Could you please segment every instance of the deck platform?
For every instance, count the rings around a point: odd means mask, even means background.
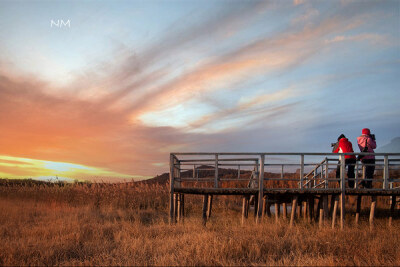
[[[260,190],[253,188],[175,188],[174,191],[176,193],[203,195],[207,194],[212,195],[257,195]],[[273,195],[338,195],[342,193],[341,188],[333,189],[299,189],[295,188],[291,189],[268,189],[264,188],[263,190],[264,194]],[[345,195],[387,196],[400,196],[400,189],[386,189],[388,190],[380,189],[351,189],[349,188],[345,190]]]
[[[290,209],[290,227],[294,224],[296,218],[304,217],[310,222],[319,219],[319,226],[325,225],[328,218],[332,219],[332,229],[336,223],[336,213],[340,210],[340,229],[344,229],[346,208],[346,196],[352,196],[357,199],[356,218],[357,225],[361,208],[361,198],[370,196],[371,202],[369,222],[372,229],[377,197],[390,197],[390,211],[389,226],[395,213],[397,197],[400,196],[400,153],[375,153],[376,163],[372,165],[375,169],[374,177],[366,177],[366,169],[367,165],[359,161],[355,163],[355,171],[352,177],[348,177],[345,162],[345,155],[373,155],[369,153],[341,153],[337,154],[329,153],[170,153],[170,222],[175,223],[183,220],[185,195],[203,195],[203,220],[204,226],[211,215],[212,204],[214,195],[238,195],[243,197],[242,214],[242,224],[248,217],[248,212],[251,202],[254,207],[254,216],[258,224],[266,214],[271,216],[270,207],[274,204],[276,221],[280,217],[286,218]],[[360,185],[366,182],[373,183],[373,188],[364,188]]]

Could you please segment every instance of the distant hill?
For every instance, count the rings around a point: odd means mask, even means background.
[[[392,139],[390,143],[377,148],[376,151],[376,152],[383,153],[400,153],[400,137],[395,137],[397,138]]]

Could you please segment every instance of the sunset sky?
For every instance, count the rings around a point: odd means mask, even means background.
[[[400,134],[400,1],[193,1],[10,1],[0,0],[0,177],[49,177],[54,176],[95,180],[111,180],[151,177],[168,171],[169,152],[330,152],[330,144],[343,132],[355,144],[362,128],[367,127],[376,134],[378,147],[387,144]],[[68,26],[58,27],[51,25],[51,20],[71,21]]]

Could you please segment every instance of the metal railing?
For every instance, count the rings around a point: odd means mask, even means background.
[[[254,188],[283,189],[297,188],[306,190],[338,188],[339,183],[342,189],[349,188],[344,185],[350,180],[354,180],[354,189],[360,189],[360,182],[370,180],[375,185],[381,183],[381,189],[390,189],[398,187],[400,182],[400,153],[273,153],[170,153],[170,179],[171,193],[175,188],[207,186],[214,188],[221,188],[241,186],[241,181],[248,187]],[[373,179],[367,179],[365,169],[368,164],[364,164],[360,161],[356,161],[354,178],[346,178],[346,167],[344,158],[348,155],[362,156],[374,155],[376,159],[374,164],[375,172]],[[340,176],[336,177],[336,171],[338,164]],[[372,188],[365,188],[365,190],[375,190]],[[225,172],[221,175],[220,171]],[[226,175],[227,170],[230,174]]]

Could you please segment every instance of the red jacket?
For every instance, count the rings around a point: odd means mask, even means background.
[[[334,153],[354,153],[352,146],[352,143],[346,138],[341,138],[339,141],[337,148],[332,152]],[[355,155],[345,155],[345,159],[356,159]]]

